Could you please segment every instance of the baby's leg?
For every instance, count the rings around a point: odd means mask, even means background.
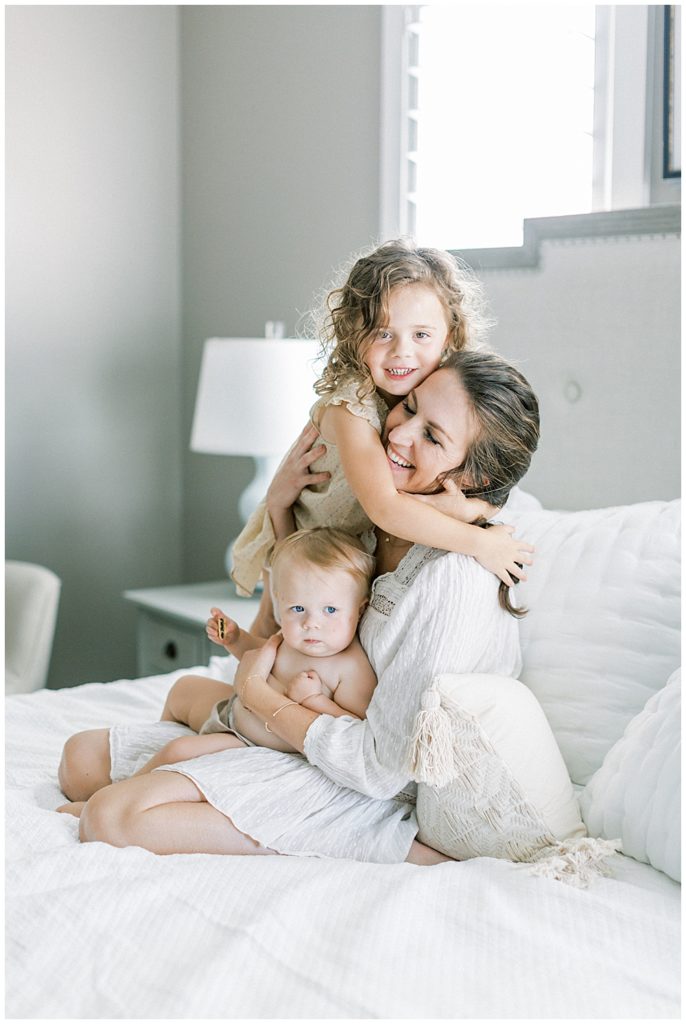
[[[161,721],[172,721],[187,725],[197,733],[209,716],[215,704],[219,701],[231,697],[235,692],[233,686],[207,677],[187,675],[178,679],[168,693],[161,717]]]
[[[109,741],[109,728],[83,731],[74,735],[65,743],[58,771],[58,780],[63,793],[72,801],[87,801],[93,793],[110,784],[110,773],[111,769]]]
[[[262,576],[264,585],[257,614],[249,630],[253,635],[267,639],[279,630],[280,627],[275,618],[271,595],[270,582],[270,574],[267,570],[263,570]]]
[[[195,736],[182,736],[171,741],[158,751],[143,767],[133,774],[133,777],[149,773],[155,768],[163,765],[174,764],[212,753],[227,749],[234,749],[247,746],[240,739],[231,733],[214,733]]]

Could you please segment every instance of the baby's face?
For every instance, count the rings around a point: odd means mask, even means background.
[[[278,607],[284,640],[294,649],[311,657],[324,657],[336,654],[348,647],[355,635],[360,616],[366,604],[366,598],[361,598],[359,585],[348,572],[340,569],[323,569],[295,562],[279,566],[277,578],[273,580],[275,597]]]

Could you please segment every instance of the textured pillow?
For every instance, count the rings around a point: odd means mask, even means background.
[[[680,502],[656,502],[579,512],[534,511],[511,517],[519,536],[536,546],[535,564],[528,572],[529,580],[517,587],[517,601],[531,610],[520,624],[524,667],[520,677],[538,698],[550,723],[573,782],[586,784],[626,727],[660,685],[680,663],[680,537]]]
[[[648,700],[643,711],[632,720],[621,739],[614,745],[580,797],[581,809],[590,834],[594,836],[620,836],[624,853],[640,861],[648,863],[680,882],[680,670],[676,670],[662,689]]]
[[[419,783],[417,796],[418,838],[428,845],[460,861],[481,855],[527,862],[560,841],[580,838],[587,835],[569,776],[546,717],[532,693],[517,680],[492,674],[440,675],[423,697],[415,735],[413,771]],[[444,741],[449,742],[449,758],[439,765]]]

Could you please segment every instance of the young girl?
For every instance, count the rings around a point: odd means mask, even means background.
[[[312,409],[311,419],[325,445],[311,451],[312,485],[302,491],[289,517],[270,505],[269,494],[253,513],[234,546],[232,577],[240,594],[250,596],[267,564],[276,539],[298,529],[334,524],[366,542],[374,524],[388,536],[401,536],[418,543],[471,555],[508,585],[525,577],[521,564],[531,564],[531,547],[512,538],[510,527],[499,526],[487,531],[464,522],[476,516],[461,492],[449,483],[440,497],[402,493],[402,475],[409,467],[397,452],[385,453],[380,438],[387,412],[399,402],[412,397],[415,388],[452,352],[475,344],[482,324],[478,311],[480,288],[446,251],[415,247],[403,239],[387,242],[355,262],[344,285],[329,294],[322,335],[329,362],[315,388],[321,397]],[[252,631],[268,637],[275,629],[267,585]],[[429,430],[431,443],[439,450],[449,440]],[[488,487],[477,494],[488,501]]]

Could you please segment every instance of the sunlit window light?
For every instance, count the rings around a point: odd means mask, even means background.
[[[595,6],[516,6],[432,4],[418,8],[418,22],[410,27],[407,153],[407,228],[423,244],[454,248],[521,245],[523,218],[590,212],[592,200]]]

